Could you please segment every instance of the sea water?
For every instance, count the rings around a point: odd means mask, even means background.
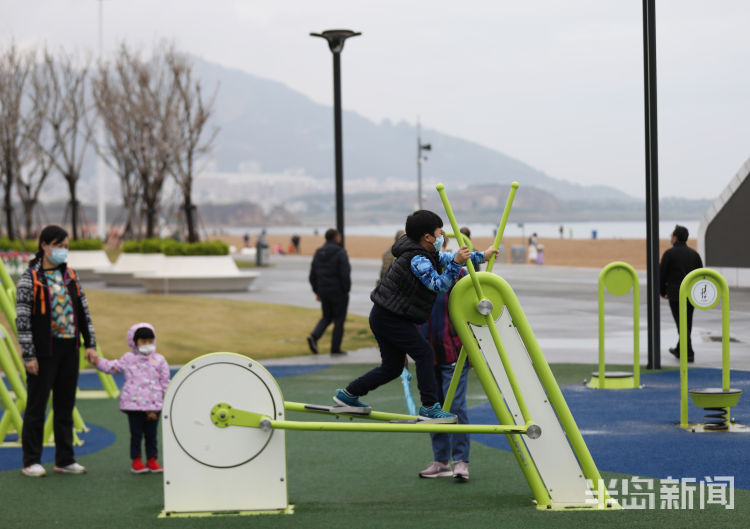
[[[567,222],[543,222],[507,223],[504,236],[509,237],[520,237],[527,238],[536,232],[538,238],[561,238],[560,228],[562,227],[562,238],[585,239],[599,238],[606,239],[620,238],[625,239],[646,239],[646,225],[645,221],[593,221]],[[268,234],[297,234],[301,236],[314,234],[323,235],[327,229],[335,226],[322,226],[304,225],[306,226],[226,227],[220,231],[234,235],[248,234],[254,237],[264,228]],[[373,225],[345,225],[345,235],[358,235],[393,236],[399,230],[403,229],[403,225],[389,224]],[[669,239],[676,224],[684,226],[688,229],[691,238],[696,238],[699,221],[695,220],[676,221],[672,220],[662,220],[659,224],[659,237]],[[479,223],[468,225],[471,230],[472,237],[490,237],[495,235],[497,224]],[[452,231],[446,219],[442,219],[446,222],[445,232]]]

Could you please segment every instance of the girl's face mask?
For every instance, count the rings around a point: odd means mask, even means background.
[[[156,347],[153,343],[148,345],[141,345],[137,347],[137,351],[138,350],[140,354],[147,355],[151,354],[155,352]]]

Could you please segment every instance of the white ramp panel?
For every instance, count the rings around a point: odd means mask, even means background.
[[[524,435],[520,436],[524,441],[554,504],[577,505],[590,507],[592,498],[580,465],[542,385],[535,371],[525,346],[508,313],[506,307],[495,323],[499,334],[529,411],[531,419],[541,427],[542,435],[536,439],[531,439]],[[517,425],[524,425],[524,420],[488,327],[470,325],[486,362]]]
[[[288,506],[286,481],[285,434],[283,430],[264,431],[257,428],[234,426],[219,428],[212,423],[210,414],[214,405],[224,402],[236,408],[263,414],[283,421],[284,408],[282,395],[271,375],[257,363],[241,355],[218,353],[201,357],[188,364],[175,375],[166,393],[163,413],[164,485],[164,510],[168,513],[277,510]]]

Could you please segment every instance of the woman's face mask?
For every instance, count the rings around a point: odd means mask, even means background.
[[[50,262],[56,265],[59,265],[67,261],[68,256],[68,248],[52,248],[49,257]]]

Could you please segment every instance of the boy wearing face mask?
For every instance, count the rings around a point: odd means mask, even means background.
[[[449,291],[458,278],[461,269],[470,257],[476,266],[498,252],[491,247],[484,252],[471,252],[464,246],[456,252],[441,252],[444,240],[443,223],[439,215],[427,210],[418,210],[407,218],[404,235],[397,240],[391,249],[395,260],[370,295],[374,305],[369,318],[371,328],[380,348],[382,364],[352,382],[344,389],[339,389],[333,398],[337,405],[354,412],[366,413],[371,409],[358,398],[401,375],[407,353],[414,360],[422,405],[418,414],[420,421],[439,423],[456,423],[456,415],[441,409],[434,370],[433,350],[415,325],[425,323],[429,317],[438,294]]]
[[[156,340],[154,328],[149,323],[137,323],[130,328],[127,335],[127,343],[131,350],[123,355],[119,360],[108,360],[98,357],[94,354],[89,356],[89,360],[97,369],[106,373],[124,373],[125,382],[121,392],[120,409],[128,416],[131,438],[130,447],[131,473],[162,472],[162,468],[157,461],[157,435],[159,414],[162,408],[164,395],[170,380],[169,367],[164,357],[156,352]],[[146,464],[144,465],[141,454],[141,443],[145,436]]]

